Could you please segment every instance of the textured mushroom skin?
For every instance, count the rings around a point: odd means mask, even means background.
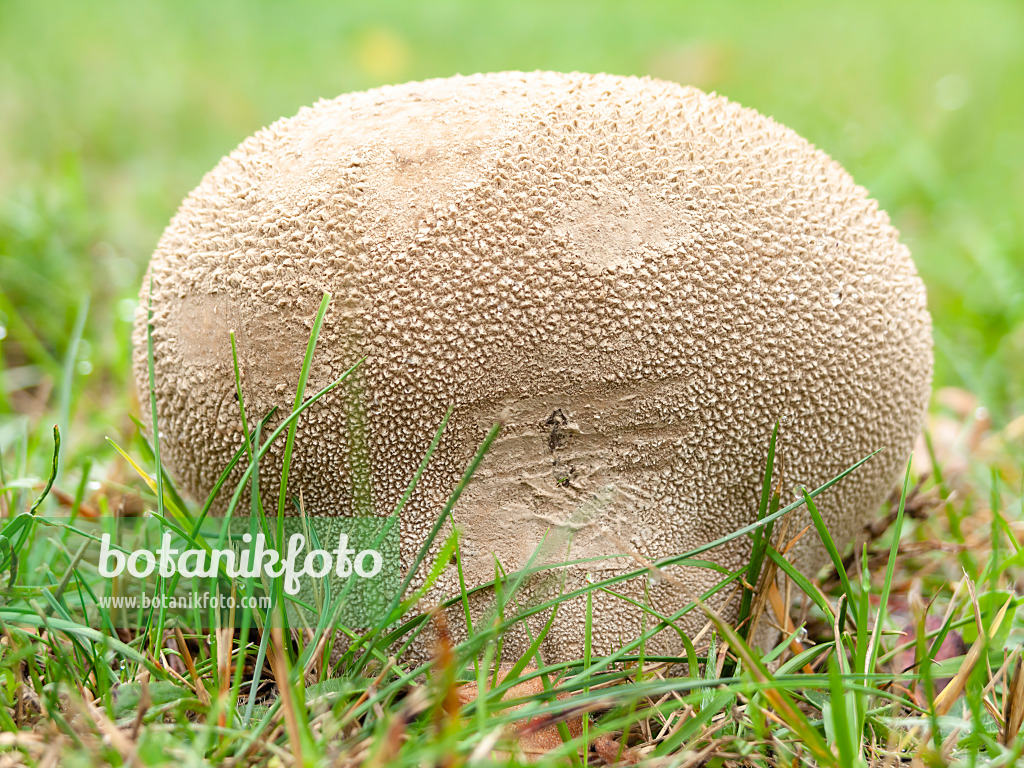
[[[622,553],[653,559],[691,549],[754,521],[771,427],[777,422],[785,499],[796,484],[816,487],[874,450],[887,449],[819,499],[821,512],[840,545],[850,539],[893,488],[920,427],[930,387],[932,352],[924,286],[888,218],[840,166],[784,126],[718,96],[652,79],[536,72],[456,77],[382,88],[323,101],[259,132],[226,157],[185,200],[152,255],[135,330],[135,371],[140,391],[148,391],[146,313],[152,295],[155,388],[163,459],[185,490],[203,499],[242,441],[228,333],[236,333],[246,408],[253,420],[278,407],[275,425],[289,409],[321,293],[332,293],[307,392],[321,388],[364,357],[355,377],[301,417],[288,489],[313,514],[390,513],[415,472],[449,404],[455,405],[451,425],[400,522],[404,564],[409,564],[489,427],[500,417],[505,427],[454,511],[468,585],[493,579],[495,556],[507,571],[523,566],[543,539],[547,561]],[[608,652],[641,632],[641,611],[600,591],[595,594],[593,652]],[[655,609],[669,614],[719,579],[712,571],[675,567],[674,578],[648,584]],[[585,603],[564,604],[542,649],[554,660],[582,655]],[[566,589],[637,566],[637,559],[619,558],[561,570]],[[742,538],[705,555],[732,570],[746,563],[750,541]],[[823,548],[806,535],[794,554],[798,566],[810,573],[824,563]],[[261,464],[262,485],[276,498],[282,440]],[[430,599],[458,594],[457,573],[449,566]],[[519,604],[546,598],[552,579],[530,583]],[[660,633],[648,653],[679,651],[674,632]],[[506,652],[522,651],[529,641],[521,629],[506,638]],[[679,626],[693,634],[706,620],[694,611]],[[622,589],[639,598],[645,586],[637,580]]]

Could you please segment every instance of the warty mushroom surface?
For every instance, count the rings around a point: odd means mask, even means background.
[[[135,371],[140,391],[147,392],[146,317],[151,279],[156,390],[163,459],[185,490],[203,499],[242,441],[228,333],[237,337],[245,405],[255,420],[278,407],[272,426],[288,413],[321,294],[332,294],[306,391],[313,393],[365,357],[352,379],[301,417],[288,487],[310,515],[388,514],[405,490],[449,405],[455,408],[441,445],[400,520],[404,566],[410,562],[488,429],[500,418],[504,428],[453,513],[467,583],[492,580],[495,557],[508,572],[523,566],[543,540],[540,562],[630,554],[570,567],[528,583],[520,604],[716,540],[755,519],[770,434],[780,423],[778,475],[787,502],[797,484],[815,488],[876,449],[883,452],[818,499],[822,513],[838,543],[848,542],[893,489],[921,423],[930,388],[931,339],[924,287],[887,216],[837,163],[781,124],[716,95],[658,80],[604,75],[511,72],[417,82],[354,93],[319,103],[256,133],[220,162],[187,197],[157,246],[146,278],[135,336]],[[672,566],[669,579],[634,580],[620,589],[669,615],[686,601],[674,580],[698,595],[722,578],[714,570]],[[604,592],[595,592],[594,653],[607,653],[641,632],[642,611]],[[542,649],[553,660],[582,654],[585,601],[563,604]],[[705,555],[730,571],[745,565],[751,543],[744,537]],[[824,549],[807,534],[793,553],[798,567],[811,573],[824,563]],[[283,439],[260,465],[263,487],[277,492]],[[431,601],[459,593],[453,565],[430,592]],[[648,654],[682,650],[671,629],[647,644]],[[508,654],[529,645],[521,627],[505,639]],[[693,611],[678,626],[696,633],[706,619]],[[487,596],[476,596],[473,610],[485,613]]]

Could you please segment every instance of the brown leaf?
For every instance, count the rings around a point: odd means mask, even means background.
[[[575,738],[583,734],[583,715],[570,715],[566,717],[539,716],[517,722],[513,728],[513,733],[520,747],[527,757],[532,760],[550,751],[561,747],[563,742],[557,726],[561,722],[565,722],[571,736]],[[545,691],[541,677],[534,677],[509,689],[502,697],[502,701],[518,698],[538,696]],[[478,695],[478,686],[474,683],[465,683],[458,688],[459,701],[464,705],[474,701]],[[511,669],[513,665],[502,665],[499,669],[498,678],[499,682]],[[535,668],[529,667],[523,670],[523,676],[535,672]],[[557,694],[559,700],[568,699],[572,694]],[[513,711],[520,709],[523,705],[518,705],[506,711]]]
[[[606,735],[602,735],[594,741],[593,747],[598,756],[608,765],[634,765],[639,762],[640,756],[635,750],[623,747],[620,743]]]

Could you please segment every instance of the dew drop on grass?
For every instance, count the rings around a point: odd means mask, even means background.
[[[93,366],[90,360],[80,360],[76,365],[76,371],[81,375],[89,375],[93,370]]]

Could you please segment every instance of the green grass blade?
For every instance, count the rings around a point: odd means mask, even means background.
[[[814,502],[811,494],[803,487],[802,492],[815,528],[827,552],[832,563],[836,570],[843,588],[843,592],[847,597],[847,602],[853,601],[855,593],[837,547]],[[842,632],[845,622],[846,609],[843,608],[838,619],[838,630]]]
[[[293,412],[297,411],[302,404],[316,346],[325,315],[332,296],[325,291],[321,301],[308,342],[300,373],[299,381],[296,390]],[[282,468],[277,509],[278,521],[278,542],[283,538],[286,501],[287,484],[291,460],[297,430],[298,418],[290,422],[282,462]]]
[[[755,588],[759,579],[767,547],[770,543],[772,531],[771,524],[765,528],[757,528],[752,534],[751,557],[745,580],[749,586],[744,588],[737,620],[737,626],[741,627],[743,636],[748,638],[750,629],[749,620]],[[769,516],[775,510],[769,509],[774,498],[771,490],[778,433],[778,422],[773,428],[769,444],[757,517],[758,522]]]
[[[909,490],[911,467],[911,461],[908,461],[905,475],[896,519],[893,528],[893,541],[891,546],[879,601],[879,606],[864,668],[865,675],[873,674],[877,660],[882,628],[886,614],[894,576],[896,563],[902,530],[907,498]]]

